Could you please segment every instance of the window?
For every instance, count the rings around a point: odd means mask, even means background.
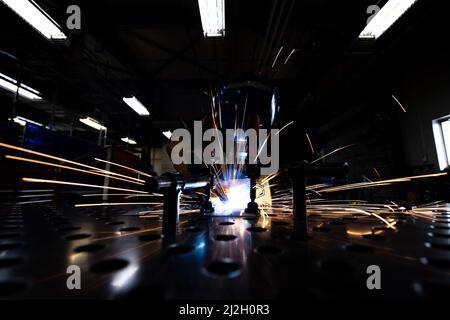
[[[437,119],[432,122],[434,138],[435,142],[436,148],[439,164],[440,169],[443,170],[450,165],[450,115],[442,118]]]

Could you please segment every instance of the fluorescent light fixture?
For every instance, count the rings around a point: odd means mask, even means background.
[[[18,93],[21,97],[31,100],[36,100],[34,101],[42,100],[41,93],[34,89],[30,87],[20,83],[20,87]],[[15,94],[17,92],[18,88],[17,81],[1,73],[0,74],[0,88],[2,88]]]
[[[203,31],[205,37],[225,37],[225,0],[198,0]]]
[[[123,100],[124,102],[138,114],[141,116],[149,116],[150,114],[148,110],[136,97],[132,96],[133,97],[129,98],[124,97]]]
[[[12,9],[17,14],[40,33],[45,37],[50,40],[64,40],[68,38],[62,31],[59,25],[41,8],[32,0],[0,0],[2,2]]]
[[[360,39],[377,39],[397,21],[407,10],[415,4],[419,0],[389,0],[366,26],[359,36]]]
[[[446,169],[450,164],[450,116],[440,118],[432,121],[432,126],[437,155],[439,164],[440,170]]]
[[[166,138],[170,140],[172,136],[172,132],[170,131],[163,131],[162,133]]]
[[[448,165],[447,155],[442,132],[440,123],[438,122],[433,122],[433,131],[436,149],[440,170],[444,170]]]
[[[22,126],[26,126],[27,122],[18,118],[19,117],[16,117],[11,120],[18,124]]]
[[[121,138],[121,142],[122,141],[128,144],[132,145],[136,145],[137,143],[136,141],[128,137],[123,137],[125,138]]]
[[[107,128],[99,123],[98,121],[92,118],[88,117],[84,118],[80,118],[79,121],[90,127],[95,129],[99,131],[106,131]]]
[[[15,121],[13,122],[17,123],[22,126],[26,126],[27,123],[30,123],[35,125],[38,126],[42,127],[43,126],[42,124],[26,118],[18,116],[17,116],[14,118],[9,120]]]

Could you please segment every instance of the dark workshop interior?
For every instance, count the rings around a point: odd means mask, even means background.
[[[450,297],[450,129],[450,61],[448,0],[129,0],[0,0],[0,300],[96,300],[207,301],[372,300],[404,300],[425,301]],[[265,308],[236,309],[237,314],[265,315]]]

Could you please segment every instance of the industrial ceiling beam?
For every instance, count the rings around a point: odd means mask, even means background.
[[[155,41],[136,32],[127,30],[127,33],[139,40],[168,54],[182,61],[192,65],[199,68],[204,71],[220,79],[220,80],[224,80],[225,78],[224,76],[213,70],[184,55],[178,52],[168,48]]]
[[[160,73],[166,69],[173,63],[178,60],[180,56],[185,56],[185,55],[188,51],[192,49],[202,40],[203,40],[203,36],[202,36],[191,42],[186,47],[176,53],[178,54],[173,56],[172,57],[162,64],[152,73],[152,77],[154,78]]]

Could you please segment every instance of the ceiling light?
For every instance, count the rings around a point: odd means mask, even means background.
[[[162,133],[166,138],[170,140],[172,136],[172,132],[170,131],[163,131]]]
[[[18,116],[17,116],[11,120],[17,123],[22,126],[26,126],[27,123],[30,123],[35,125],[38,126],[42,127],[43,126],[42,124],[26,118]]]
[[[225,37],[225,5],[224,0],[198,0],[203,31],[205,37]]]
[[[20,96],[27,99],[34,100],[42,100],[41,93],[36,90],[30,87],[23,84],[20,84],[20,88],[18,92],[19,96]],[[2,88],[13,93],[16,93],[18,88],[17,81],[1,73],[0,74],[0,88]]]
[[[397,21],[417,0],[389,0],[366,26],[359,36],[360,39],[377,39]]]
[[[148,110],[137,98],[133,96],[134,97],[128,98],[123,97],[123,101],[138,114],[141,116],[149,116],[150,114]]]
[[[106,131],[107,128],[99,123],[98,121],[92,118],[88,117],[84,118],[80,118],[79,121],[90,127],[95,129],[99,131]]]
[[[27,122],[18,118],[19,117],[16,117],[11,120],[18,124],[22,126],[26,126]]]
[[[64,40],[68,38],[62,31],[59,25],[41,8],[32,0],[0,0],[2,2],[12,9],[17,14],[40,33],[48,39],[53,40]]]
[[[130,138],[126,137],[122,138],[121,137],[121,141],[122,141],[128,144],[132,145],[136,145],[137,143],[136,141]]]

